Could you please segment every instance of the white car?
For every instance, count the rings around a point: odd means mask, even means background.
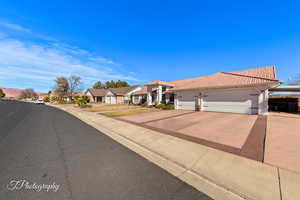
[[[35,101],[35,104],[44,104],[44,101],[40,99],[39,99]]]

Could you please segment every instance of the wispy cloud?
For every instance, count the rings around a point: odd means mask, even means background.
[[[117,79],[138,82],[139,80],[134,77],[129,73],[122,73],[116,70],[117,65],[114,61],[95,54],[79,47],[60,42],[47,41],[43,43],[39,43],[21,39],[8,37],[3,32],[3,37],[0,37],[0,76],[5,78],[0,79],[0,85],[5,85],[5,81],[10,82],[16,82],[16,85],[21,85],[30,82],[34,82],[36,86],[47,90],[53,86],[53,80],[58,76],[68,76],[72,74],[76,74],[81,76],[86,84],[86,86],[90,86],[94,82],[99,80],[104,81]],[[14,24],[8,24],[0,22],[0,26],[5,26],[20,31],[28,32],[29,30],[21,26]],[[48,88],[44,87],[48,84]]]
[[[90,58],[91,61],[102,63],[107,64],[112,64],[110,65],[117,64],[113,61],[102,57],[93,57],[95,58]]]
[[[7,22],[3,21],[0,21],[0,26],[10,29],[17,31],[26,32],[28,33],[31,32],[30,30],[21,26],[17,24]]]

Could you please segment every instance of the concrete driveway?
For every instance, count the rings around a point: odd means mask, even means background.
[[[265,157],[265,161],[266,163],[284,168],[300,173],[300,115],[283,113],[270,113],[268,117],[268,123],[266,140]]]
[[[155,113],[145,113],[141,115],[136,115],[120,117],[118,119],[136,124],[148,128],[185,139],[212,147],[218,149],[239,155],[241,155],[256,160],[263,161],[265,132],[266,128],[266,117],[262,116],[211,112],[199,112],[176,110],[169,111],[163,111]]]

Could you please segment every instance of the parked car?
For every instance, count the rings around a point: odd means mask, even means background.
[[[36,100],[34,103],[37,104],[44,104],[44,101],[41,99]]]

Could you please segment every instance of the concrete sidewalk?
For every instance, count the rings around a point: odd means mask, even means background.
[[[237,199],[262,200],[298,200],[300,196],[300,175],[281,168],[271,166],[238,156],[174,137],[124,122],[89,112],[85,112],[71,106],[61,106],[57,105],[55,106],[70,113],[104,133],[167,171],[177,177],[217,200],[233,200]]]

